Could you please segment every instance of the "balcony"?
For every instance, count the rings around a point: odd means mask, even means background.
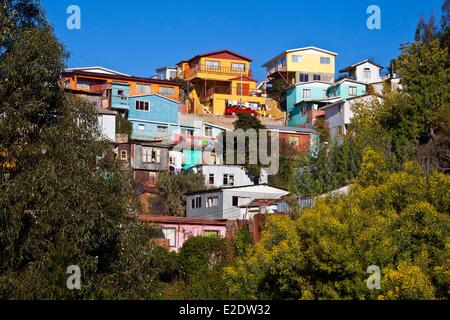
[[[232,76],[237,76],[235,77],[243,76],[252,77],[252,71],[250,70],[234,69],[230,67],[221,67],[202,65],[197,65],[184,71],[183,76],[184,79],[192,78],[199,73],[219,75]]]

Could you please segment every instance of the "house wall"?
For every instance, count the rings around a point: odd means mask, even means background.
[[[380,68],[368,62],[366,62],[356,67],[355,74],[357,82],[358,81],[366,83],[372,83],[381,81],[382,79],[380,75]],[[365,68],[369,68],[371,72],[371,77],[370,79],[366,79],[364,74],[364,70]]]
[[[129,97],[129,104],[130,106],[128,118],[132,122],[133,126],[132,136],[135,138],[151,138],[165,136],[170,137],[174,134],[178,133],[178,110],[179,106],[177,102],[165,98],[158,95],[145,95],[141,96]],[[142,101],[149,102],[149,111],[136,110],[136,101]],[[163,126],[167,126],[167,132],[158,132],[158,125]],[[145,130],[140,130],[138,126],[142,124],[145,128]]]
[[[329,97],[339,97],[343,99],[353,98],[355,96],[350,96],[349,93],[349,88],[352,87],[356,87],[357,89],[357,96],[365,95],[367,93],[365,84],[356,83],[348,81],[346,81],[334,86],[333,86],[328,89],[328,93]]]
[[[181,249],[184,244],[190,237],[195,236],[204,236],[205,232],[210,231],[218,231],[220,238],[225,238],[226,234],[226,226],[218,226],[214,225],[210,226],[206,225],[183,224],[160,223],[161,228],[174,229],[176,238],[174,247],[170,247],[170,251],[177,252]]]
[[[163,148],[155,146],[153,147],[148,147],[155,150],[159,150],[160,154],[160,163],[143,163],[143,145],[139,144],[132,144],[131,150],[132,158],[130,162],[132,168],[134,169],[150,171],[168,171],[168,162],[169,152],[167,148]]]
[[[100,114],[98,117],[99,126],[101,130],[102,136],[111,141],[115,141],[116,128],[115,127],[116,121],[116,117],[117,116],[113,115]]]
[[[203,193],[194,195],[186,195],[186,216],[190,218],[194,218],[199,217],[208,219],[213,220],[219,220],[224,219],[223,210],[223,195],[222,191],[218,191],[214,192]],[[218,206],[207,208],[207,199],[211,197],[218,197]],[[192,208],[192,199],[198,198],[196,197],[201,197],[201,208]]]
[[[287,70],[290,71],[300,72],[302,71],[314,73],[322,73],[335,74],[335,56],[330,54],[312,49],[307,50],[292,52],[287,53],[287,57],[286,61],[287,65]],[[330,57],[330,64],[326,65],[320,63],[320,57]],[[292,62],[292,55],[302,55],[302,62]]]
[[[225,174],[229,174],[234,175],[234,186],[246,186],[255,184],[251,180],[246,173],[244,168],[240,166],[224,165],[213,165],[209,166],[202,166],[202,173],[205,179],[205,184],[210,187],[220,188],[224,187],[223,182],[223,178]],[[268,178],[266,170],[262,170],[261,175],[260,183],[264,184],[268,183]],[[214,184],[209,184],[209,175],[214,173]]]

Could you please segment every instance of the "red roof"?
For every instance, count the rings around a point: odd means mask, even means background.
[[[241,76],[231,79],[232,80],[248,81],[255,82],[257,81],[249,77],[245,76],[239,77]]]
[[[179,217],[170,216],[154,215],[141,215],[138,217],[140,221],[146,222],[166,224],[186,224],[197,225],[218,226],[227,226],[227,220],[212,220],[195,218]]]
[[[252,60],[251,59],[239,54],[229,50],[225,49],[224,50],[220,50],[206,53],[204,54],[200,54],[196,56],[189,60],[190,61],[198,59],[204,57],[216,56],[218,58],[225,58],[223,59],[230,58],[238,58],[238,59],[247,61],[252,62]],[[181,61],[184,62],[186,61]]]
[[[129,81],[133,81],[145,83],[149,83],[162,84],[180,87],[181,85],[180,83],[172,81],[163,80],[147,78],[131,76],[115,75],[105,74],[101,73],[89,72],[78,70],[72,70],[70,71],[63,71],[62,74],[63,77],[69,77],[73,75],[77,75],[82,76],[99,78],[115,80]]]

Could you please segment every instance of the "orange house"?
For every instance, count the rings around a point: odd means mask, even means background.
[[[257,84],[252,75],[251,64],[252,60],[240,54],[227,50],[221,50],[198,55],[188,60],[181,61],[177,65],[177,69],[178,77],[189,83],[192,89],[187,102],[187,108],[189,113],[195,113],[201,115],[205,113],[217,115],[230,115],[241,112],[250,113],[254,115],[265,115],[270,108],[267,102],[267,97],[265,92],[257,89]],[[275,108],[272,113],[275,118],[283,117],[283,113],[276,114]]]
[[[65,87],[74,91],[93,93],[105,90],[114,83],[124,84],[129,86],[129,96],[134,96],[154,93],[159,94],[168,98],[179,101],[180,99],[180,84],[176,82],[171,81],[137,77],[101,67],[89,67],[85,68],[80,68],[66,69],[62,74],[62,80]]]

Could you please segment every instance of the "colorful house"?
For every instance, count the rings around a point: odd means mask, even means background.
[[[182,61],[177,65],[178,73],[178,77],[189,83],[192,87],[192,91],[187,102],[187,112],[201,115],[208,113],[216,115],[233,115],[242,112],[257,115],[269,113],[275,117],[279,116],[283,116],[282,112],[273,108],[266,108],[266,94],[261,90],[257,90],[257,82],[252,78],[251,64],[252,60],[244,56],[228,50],[217,51],[198,55],[186,61]]]
[[[335,76],[335,59],[337,53],[311,46],[308,47],[286,50],[281,53],[264,64],[263,67],[266,68],[266,76],[270,83],[278,79],[283,79],[288,84],[294,84],[304,82],[317,81],[321,81],[329,83],[333,83]]]
[[[227,234],[227,221],[188,218],[182,217],[161,216],[155,215],[143,215],[139,216],[139,221],[147,222],[153,224],[159,225],[164,237],[168,242],[169,251],[177,252],[181,249],[185,242],[192,236],[197,237],[203,236],[206,237],[225,238]]]
[[[359,82],[355,80],[345,78],[338,81],[327,89],[327,94],[329,98],[339,98],[344,100],[346,99],[353,98],[367,94],[367,86],[365,83]]]
[[[286,121],[288,126],[297,126],[308,122],[308,116],[304,109],[313,104],[304,102],[319,102],[328,99],[327,91],[330,86],[330,83],[319,81],[311,81],[313,82],[298,83],[288,88],[286,95],[286,107],[287,119]]]
[[[62,80],[65,87],[74,90],[84,92],[105,92],[105,102],[110,104],[104,108],[111,106],[119,107],[127,105],[125,101],[121,99],[122,95],[127,96],[132,96],[152,93],[161,95],[171,99],[179,101],[180,95],[180,84],[176,82],[164,80],[136,77],[101,67],[88,67],[84,68],[78,68],[66,69],[62,74]]]

